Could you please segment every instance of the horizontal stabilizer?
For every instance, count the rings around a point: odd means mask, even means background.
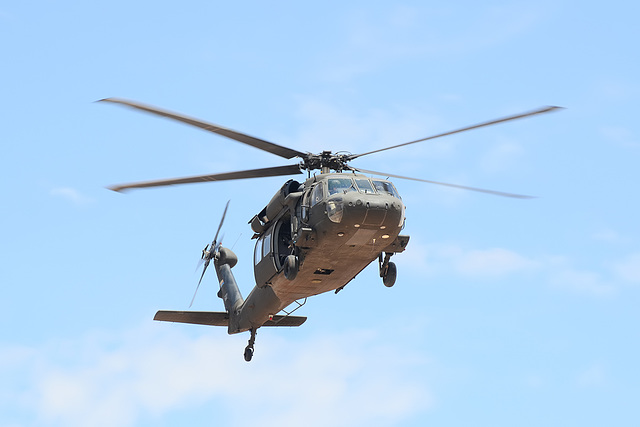
[[[171,322],[195,324],[215,326],[228,326],[229,316],[227,312],[212,312],[190,311],[169,311],[161,310],[156,313],[154,320]],[[306,317],[296,316],[291,316],[275,315],[272,320],[269,320],[262,325],[269,327],[282,326],[293,327],[302,325],[307,319]]]
[[[229,317],[227,312],[209,312],[187,311],[167,311],[161,310],[156,313],[153,320],[160,321],[175,322],[182,323],[197,324],[215,326],[228,326]]]
[[[265,326],[279,326],[296,327],[302,325],[307,319],[307,317],[297,316],[291,316],[275,315],[272,320],[269,320],[262,325]]]

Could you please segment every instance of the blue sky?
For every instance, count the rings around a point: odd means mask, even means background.
[[[635,2],[515,1],[399,2],[206,2],[202,1],[81,3],[64,1],[6,2],[0,6],[2,180],[0,339],[0,426],[171,425],[306,425],[493,425],[638,425],[640,388],[639,345],[640,241],[638,183],[640,67],[637,52],[639,7]],[[224,237],[241,259],[234,273],[245,296],[253,286],[249,219],[264,206],[286,178],[203,184],[117,194],[104,189],[109,184],[282,165],[282,159],[206,132],[94,100],[114,96],[133,99],[198,117],[303,151],[340,150],[364,152],[546,105],[566,106],[563,111],[356,159],[353,166],[433,180],[539,196],[532,200],[513,200],[394,179],[407,207],[406,234],[412,235],[407,251],[395,257],[399,272],[395,288],[384,288],[373,264],[339,294],[315,296],[298,312],[310,318],[301,328],[259,330],[253,362],[241,360],[248,334],[228,336],[224,329],[155,323],[151,320],[157,309],[187,309],[198,278],[194,272],[202,247],[212,239],[226,201],[231,199]],[[222,310],[212,274],[204,280],[193,309]]]

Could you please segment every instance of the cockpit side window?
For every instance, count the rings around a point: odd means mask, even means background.
[[[256,242],[256,245],[254,251],[254,266],[257,266],[260,261],[261,261],[262,257],[262,241],[261,239]]]
[[[387,194],[393,196],[397,198],[401,198],[400,197],[393,185],[393,184],[387,181],[376,180],[372,180],[373,184],[378,192],[382,194]]]
[[[329,178],[328,181],[329,195],[332,195],[340,193],[345,193],[351,191],[356,191],[356,189],[351,178]]]
[[[312,192],[311,199],[311,206],[314,206],[319,203],[323,200],[323,186],[321,182],[320,181],[314,188]]]
[[[365,178],[361,178],[363,179],[357,179],[355,180],[357,185],[360,192],[366,194],[374,194],[375,192],[370,181]]]

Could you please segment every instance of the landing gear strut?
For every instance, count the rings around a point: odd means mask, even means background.
[[[379,258],[379,262],[380,276],[383,280],[383,284],[387,287],[392,287],[395,283],[397,275],[397,268],[394,262],[390,262],[390,258],[394,253],[385,253],[384,258],[381,252]]]
[[[254,351],[254,347],[257,330],[255,327],[250,330],[251,334],[250,339],[249,339],[247,347],[245,348],[244,355],[244,359],[248,362],[252,360],[252,358]]]

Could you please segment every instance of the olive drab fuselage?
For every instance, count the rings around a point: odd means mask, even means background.
[[[254,253],[254,270],[257,290],[269,287],[276,298],[271,300],[273,305],[267,316],[275,314],[297,300],[343,287],[368,265],[386,253],[392,254],[403,251],[408,241],[408,236],[398,236],[404,225],[404,205],[392,183],[385,180],[349,173],[328,173],[311,177],[302,185],[292,179],[286,183],[263,210],[250,221],[257,240]],[[292,280],[285,275],[286,261],[291,254],[297,259],[297,273]]]

